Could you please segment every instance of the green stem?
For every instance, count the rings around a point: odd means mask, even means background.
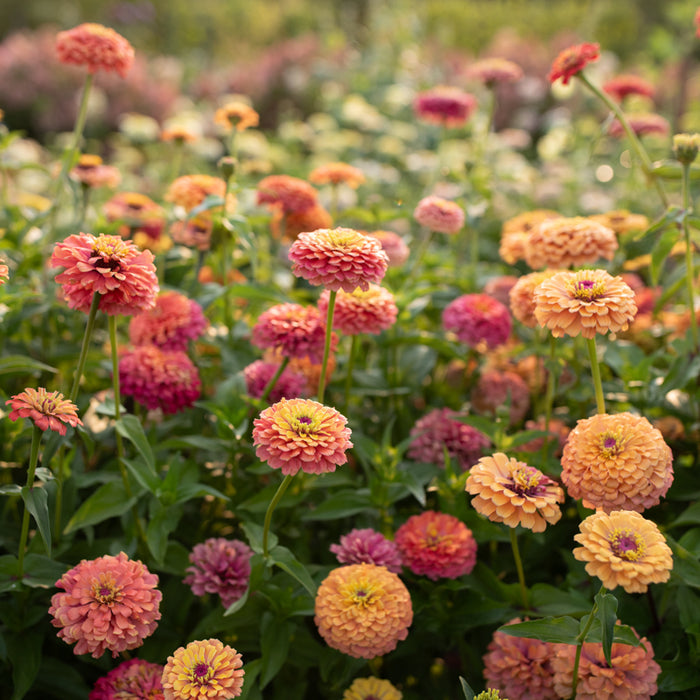
[[[600,415],[605,413],[605,405],[600,368],[597,357],[595,338],[587,338],[586,340],[588,348],[596,399],[597,411]]]
[[[690,201],[689,173],[690,167],[689,163],[684,163],[682,167],[682,190],[683,206],[685,214],[683,218],[683,230],[685,242],[686,284],[688,299],[688,304],[690,315],[690,322],[691,336],[694,352],[698,353],[700,346],[698,338],[698,327],[695,313],[694,292],[694,270],[692,241],[690,235],[690,230],[687,217],[691,210]]]
[[[42,433],[41,429],[34,425],[33,428],[29,465],[26,482],[26,487],[31,490],[34,480],[35,472],[38,460],[39,446]],[[28,536],[30,520],[30,514],[25,504],[23,515],[18,553],[18,580],[21,582],[24,572],[24,559]]]
[[[575,700],[577,691],[578,681],[578,673],[583,645],[594,621],[597,610],[597,603],[595,601],[584,628],[579,634],[577,638],[577,645],[573,670],[572,691],[571,696],[572,700]],[[605,594],[605,587],[602,585],[598,595]]]
[[[413,261],[410,269],[407,273],[402,286],[405,287],[413,278],[417,271],[421,261],[425,254],[430,244],[432,238],[433,232],[432,230],[426,229],[423,236],[412,253]]]
[[[85,367],[88,352],[89,344],[93,330],[101,297],[100,293],[95,293],[89,310],[79,358],[69,397],[72,402],[76,403],[79,386]]]
[[[544,404],[544,416],[545,420],[544,429],[548,434],[543,438],[542,457],[542,462],[546,460],[549,444],[551,437],[549,433],[552,416],[554,398],[556,387],[556,375],[554,371],[554,361],[556,353],[556,339],[550,333],[550,351],[549,355],[550,361],[550,365],[547,376],[547,383]]]
[[[287,474],[270,502],[267,509],[264,521],[262,541],[263,553],[263,557],[267,558],[269,554],[268,545],[268,537],[272,515],[276,507],[286,491],[294,475],[295,474]]]
[[[289,357],[285,356],[277,369],[275,373],[271,378],[266,385],[260,398],[263,401],[267,401],[268,398],[272,390],[275,386],[277,382],[289,363],[290,359]]]
[[[522,562],[519,549],[515,528],[509,528],[511,545],[515,562],[520,588],[523,607],[526,611],[529,609],[527,590]]]
[[[332,329],[335,303],[337,294],[337,290],[331,290],[329,296],[326,323],[326,331],[322,364],[319,380],[319,384],[317,394],[318,403],[323,403],[326,383],[326,377],[328,361],[330,353],[331,342],[333,331]]]
[[[359,335],[353,335],[351,341],[351,345],[348,359],[345,383],[344,402],[344,414],[347,415],[347,413],[350,397],[350,393],[352,385],[352,378],[355,360],[359,345]]]

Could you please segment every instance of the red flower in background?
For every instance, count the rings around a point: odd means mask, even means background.
[[[595,43],[583,43],[569,47],[561,52],[553,62],[548,78],[552,83],[561,77],[563,84],[568,84],[570,78],[578,73],[588,64],[599,59],[599,44]]]
[[[74,28],[66,31],[59,32],[56,39],[56,50],[60,61],[65,64],[86,65],[89,73],[95,73],[100,70],[107,71],[116,71],[123,79],[134,61],[134,50],[129,41],[112,29],[96,23],[84,23]]]

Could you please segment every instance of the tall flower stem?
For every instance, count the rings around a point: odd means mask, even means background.
[[[326,331],[323,357],[317,394],[318,403],[323,403],[325,390],[327,369],[330,352],[331,342],[333,330],[332,331],[335,304],[337,295],[337,290],[331,290],[329,296],[326,323]]]
[[[600,415],[605,413],[605,404],[599,363],[598,362],[595,338],[586,339],[589,355],[595,392],[597,411]]]
[[[515,528],[509,528],[511,545],[519,581],[521,595],[523,607],[525,610],[529,609],[528,597],[523,566],[516,534]]]
[[[279,486],[277,491],[269,503],[265,516],[263,528],[262,543],[263,553],[263,557],[267,558],[269,554],[268,543],[268,538],[272,515],[274,511],[290,484],[294,474],[287,474]]]
[[[598,606],[599,605],[595,601],[584,628],[579,634],[576,640],[577,646],[575,656],[573,671],[572,689],[571,696],[572,700],[576,698],[577,689],[579,678],[578,673],[583,645],[594,621]],[[598,595],[603,595],[606,591],[604,586],[601,587]]]
[[[683,208],[686,214],[683,219],[683,231],[685,243],[686,284],[688,299],[688,306],[690,314],[690,326],[693,349],[696,354],[700,349],[700,345],[698,337],[698,327],[695,313],[694,292],[694,278],[693,247],[690,235],[690,229],[688,223],[687,216],[690,211],[690,180],[689,176],[690,168],[690,163],[683,163],[682,168],[682,190]]]
[[[274,375],[271,378],[266,385],[260,398],[266,402],[272,390],[288,365],[290,360],[289,356],[284,356]]]
[[[433,231],[427,228],[419,241],[414,251],[412,251],[413,262],[404,279],[403,286],[404,288],[412,281],[425,254],[430,244],[433,235]]]
[[[35,472],[38,460],[39,447],[42,431],[35,424],[33,427],[29,465],[26,482],[26,487],[31,490],[34,480]],[[30,514],[25,504],[21,527],[18,555],[18,580],[21,581],[24,573],[24,558],[28,535],[30,520]]]
[[[358,335],[353,335],[351,341],[351,345],[348,358],[345,383],[344,402],[344,413],[347,413],[350,397],[350,393],[352,385],[352,376],[356,357],[359,345],[359,339]]]
[[[544,429],[548,434],[544,437],[542,451],[542,460],[545,461],[550,440],[550,425],[552,417],[554,397],[556,389],[556,382],[557,378],[554,369],[554,362],[556,354],[556,345],[554,336],[550,335],[549,369],[547,375],[547,383],[544,404],[544,416],[545,420]]]

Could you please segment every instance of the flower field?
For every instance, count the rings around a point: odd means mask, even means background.
[[[133,46],[127,33],[92,22],[6,37],[0,44],[0,209],[0,515],[0,698],[76,700],[257,700],[511,700],[697,698],[700,688],[700,363],[697,196],[700,140],[692,60],[685,61],[686,101],[669,98],[664,70],[626,64],[606,43],[575,35],[529,46],[510,32],[477,54],[436,50],[435,46],[278,44],[260,58],[258,83],[235,71],[190,76]],[[700,14],[685,16],[683,44],[698,50]]]

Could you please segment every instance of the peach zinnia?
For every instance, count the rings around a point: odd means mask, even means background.
[[[221,178],[205,174],[194,174],[179,177],[172,182],[165,195],[164,199],[189,211],[203,203],[206,198],[210,196],[224,197],[226,193],[226,182]]]
[[[457,203],[434,195],[431,195],[420,200],[413,213],[415,220],[422,226],[432,231],[448,234],[455,234],[460,231],[464,224],[465,218],[465,212]]]
[[[307,473],[317,474],[335,471],[336,467],[347,462],[346,451],[353,446],[350,440],[351,431],[346,425],[347,419],[335,409],[307,399],[283,399],[263,411],[254,422],[253,437],[257,457],[275,469],[280,469],[284,475],[295,475],[300,469]]]
[[[510,309],[514,317],[524,325],[533,329],[537,324],[537,320],[535,316],[535,309],[534,290],[545,280],[551,277],[559,271],[555,270],[546,270],[528,274],[518,279],[509,292]]]
[[[535,316],[540,326],[547,327],[555,337],[561,337],[565,334],[574,337],[580,334],[585,338],[593,338],[598,334],[614,333],[627,330],[637,311],[634,292],[620,277],[613,277],[603,269],[572,272],[565,271],[556,274],[544,281],[534,290]]]
[[[570,78],[577,74],[589,63],[598,60],[599,56],[599,44],[595,43],[583,43],[569,47],[561,52],[555,59],[548,75],[548,79],[552,83],[561,77],[563,84],[568,84]]]
[[[239,100],[234,100],[227,103],[217,110],[214,115],[214,122],[223,127],[226,131],[230,131],[234,129],[237,131],[243,131],[248,128],[258,126],[259,122],[259,115],[251,106],[246,103]]]
[[[95,73],[100,70],[117,72],[123,79],[134,61],[134,51],[129,41],[112,29],[96,23],[85,23],[66,31],[59,32],[56,39],[56,50],[60,61],[65,64],[80,65],[86,65],[89,73]]]
[[[318,588],[315,603],[315,622],[319,632],[329,646],[353,657],[371,659],[388,653],[394,649],[398,642],[406,638],[413,619],[412,603],[408,590],[396,574],[389,572],[385,567],[362,563],[333,569]]]
[[[346,163],[340,162],[333,162],[325,164],[314,169],[309,175],[309,180],[314,183],[320,185],[329,184],[336,185],[343,183],[352,188],[355,189],[365,182],[365,177],[363,173],[360,169]]]
[[[365,291],[356,288],[351,294],[340,290],[336,299],[333,321],[333,328],[346,335],[357,335],[362,333],[377,334],[389,328],[395,323],[398,312],[393,293],[384,288],[373,284]],[[320,313],[325,316],[328,308],[330,292],[326,288],[321,295],[318,302],[318,308]]]
[[[491,456],[482,457],[471,469],[464,490],[473,495],[472,506],[480,513],[495,522],[502,522],[512,528],[520,525],[535,532],[543,532],[549,524],[555,524],[561,517],[561,512],[558,504],[564,502],[564,492],[554,481],[535,468],[502,453],[496,453]]]
[[[69,400],[64,398],[63,394],[57,391],[49,392],[41,386],[39,389],[27,388],[19,394],[13,396],[5,403],[11,406],[10,419],[15,422],[18,418],[28,418],[42,431],[50,430],[57,432],[61,435],[66,435],[68,425],[75,427],[83,424],[77,414],[77,406]]]
[[[350,687],[346,689],[341,700],[401,700],[403,695],[390,681],[373,677],[355,679]]]

